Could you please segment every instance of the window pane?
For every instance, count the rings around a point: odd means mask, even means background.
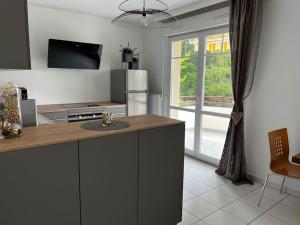
[[[233,106],[233,100],[231,74],[231,58],[230,54],[218,54],[216,55],[210,55],[206,56],[205,80],[204,97],[204,105],[203,107],[204,111],[208,111],[221,113],[226,114],[230,114]]]
[[[177,41],[172,42],[172,58],[184,57],[188,57],[193,55],[194,53],[198,52],[198,38],[192,38],[194,39],[189,39]]]
[[[191,109],[195,109],[196,97],[197,88],[198,66],[198,55],[194,54],[193,56],[184,58],[174,59],[171,60],[171,105],[173,106],[189,108]]]
[[[186,122],[185,127],[185,148],[192,151],[194,150],[194,133],[195,117],[195,113],[182,111],[170,109],[170,117],[176,119],[181,120]]]
[[[200,150],[202,154],[209,156],[216,159],[220,159],[222,154],[225,141],[228,127],[229,123],[229,119],[227,118],[218,117],[207,115],[203,115],[202,124],[202,137],[201,146]]]

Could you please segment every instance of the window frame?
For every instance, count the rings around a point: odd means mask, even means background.
[[[205,57],[207,56],[219,54],[231,54],[229,53],[221,53],[207,54],[206,49],[206,42],[205,37],[213,35],[223,33],[229,33],[229,28],[227,24],[222,26],[208,29],[201,30],[196,32],[189,33],[170,36],[165,38],[165,51],[166,51],[164,67],[165,71],[163,79],[163,92],[164,116],[170,116],[170,110],[176,110],[195,113],[195,123],[194,128],[195,132],[194,141],[194,151],[186,151],[186,154],[190,155],[194,157],[199,158],[213,164],[217,165],[220,161],[202,154],[201,153],[202,125],[203,115],[213,116],[217,117],[226,118],[230,118],[231,114],[206,111],[203,108],[204,104],[205,74],[205,68],[206,64]],[[178,106],[171,106],[171,67],[172,59],[176,58],[172,56],[172,42],[177,41],[188,39],[192,39],[193,38],[199,38],[198,51],[198,74],[197,85],[196,98],[195,109],[190,109]],[[221,47],[224,48],[223,42]],[[177,58],[183,58],[182,56]]]

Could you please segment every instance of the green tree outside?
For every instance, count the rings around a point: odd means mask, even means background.
[[[232,97],[231,71],[231,58],[230,54],[223,53],[225,54],[220,54],[210,55],[206,57],[205,80],[205,96],[219,96]],[[197,80],[198,72],[198,52],[195,51],[195,46],[188,40],[182,41],[182,52],[184,52],[186,57],[181,59],[181,68],[180,91],[180,96],[196,96]],[[184,102],[196,100],[191,98],[184,98],[180,100]],[[209,101],[214,102],[220,101],[220,98],[209,98]],[[231,99],[223,99],[222,102],[231,103]],[[213,105],[218,106],[222,106],[225,104],[208,104],[211,106]]]

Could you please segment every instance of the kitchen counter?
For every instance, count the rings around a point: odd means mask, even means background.
[[[129,127],[124,129],[111,131],[93,131],[82,129],[80,126],[88,121],[82,122],[59,124],[52,124],[44,126],[24,128],[21,137],[19,137],[8,139],[0,140],[0,153],[2,153],[19,150],[50,145],[64,143],[68,142],[94,138],[129,132],[138,131],[154,128],[162,127],[184,123],[180,121],[168,118],[152,115],[142,115],[144,116],[123,117],[114,120],[119,120],[128,122],[130,125]]]
[[[81,104],[88,104],[90,103],[75,103],[71,104],[58,104],[42,105],[38,105],[37,108],[38,113],[42,113],[53,112],[67,111],[69,109],[64,106],[71,105],[77,106],[75,105],[77,104],[80,109],[80,107]],[[91,104],[96,104],[100,106],[111,106],[109,107],[116,106],[121,106],[125,104],[122,104],[114,102],[92,102]],[[73,107],[75,108],[77,107]]]
[[[182,221],[182,202],[183,190],[185,122],[153,115],[144,115],[131,117],[120,117],[113,121],[127,121],[131,126],[127,128],[113,131],[94,131],[82,129],[81,125],[86,122],[47,125],[29,128],[24,128],[22,137],[5,140],[0,140],[0,224],[61,225],[71,224],[76,225],[82,224],[87,225],[101,224],[110,225],[120,224],[125,225],[175,225]]]

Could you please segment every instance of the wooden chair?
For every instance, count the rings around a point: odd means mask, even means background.
[[[266,178],[261,195],[258,205],[259,206],[260,206],[263,196],[266,187],[270,176],[275,175],[281,176],[283,177],[283,181],[281,186],[280,193],[282,193],[284,186],[285,181],[287,177],[293,178],[300,179],[300,165],[298,165],[294,164],[289,161],[289,148],[288,133],[286,128],[274,131],[268,133],[269,139],[271,157],[270,168],[273,173],[268,175]]]

